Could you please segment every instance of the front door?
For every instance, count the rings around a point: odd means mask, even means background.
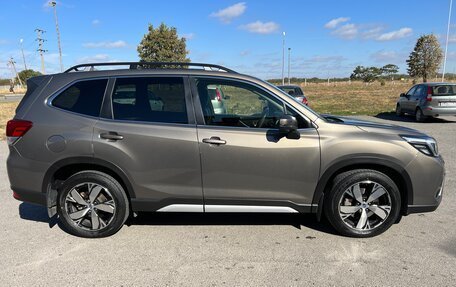
[[[180,77],[127,77],[116,79],[112,93],[107,96],[105,101],[109,101],[110,113],[108,119],[100,119],[94,129],[94,154],[97,159],[106,159],[126,173],[133,188],[134,194],[132,200],[133,209],[137,211],[203,211],[201,175],[199,150],[192,106],[190,102],[191,96],[184,82],[189,79]]]
[[[320,158],[319,138],[316,129],[304,118],[274,95],[256,85],[235,80],[208,78],[196,78],[193,82],[198,96],[205,122],[198,125],[198,136],[201,155],[204,200],[206,212],[286,212],[309,211],[319,174]],[[285,113],[298,117],[301,139],[287,139],[278,133],[278,120]],[[223,110],[214,109],[209,90],[215,86],[223,92]]]

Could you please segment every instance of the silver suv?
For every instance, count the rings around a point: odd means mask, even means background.
[[[415,130],[400,127],[319,115],[271,84],[217,65],[180,63],[107,63],[78,65],[63,73],[36,77],[29,80],[27,92],[17,109],[15,117],[7,125],[7,137],[10,153],[6,163],[13,196],[17,199],[47,206],[49,216],[58,215],[64,229],[73,234],[84,237],[100,237],[112,235],[119,230],[130,215],[141,211],[164,212],[207,212],[315,213],[319,220],[323,214],[340,234],[357,237],[375,236],[385,231],[403,215],[436,210],[441,200],[444,177],[444,164],[434,139]],[[225,113],[215,112],[211,95],[214,86],[224,94]],[[113,65],[127,65],[122,69],[111,69]]]
[[[396,106],[396,116],[402,116],[406,113],[415,115],[416,121],[423,122],[432,117],[445,116],[451,115],[456,116],[456,85],[449,83],[426,83],[413,86],[407,93],[402,93],[400,96]]]

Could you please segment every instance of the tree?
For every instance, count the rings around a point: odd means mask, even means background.
[[[138,53],[141,61],[160,62],[190,62],[190,60],[187,56],[188,52],[186,49],[186,39],[178,36],[176,28],[166,26],[163,22],[158,28],[154,28],[153,25],[149,24],[148,31],[144,36],[137,48]]]
[[[399,70],[399,67],[396,65],[392,64],[388,64],[384,66],[381,69],[382,74],[388,76],[386,77],[391,77],[391,80],[393,80],[393,75],[397,74]]]
[[[355,80],[361,80],[367,83],[373,82],[374,81],[380,76],[382,72],[380,68],[375,67],[371,67],[357,66],[354,70],[350,77],[350,79]]]
[[[436,73],[439,68],[442,61],[443,55],[440,45],[436,36],[432,34],[427,35],[423,35],[418,39],[414,49],[411,53],[408,60],[406,61],[408,65],[408,72],[411,77],[423,77],[423,82],[427,82],[427,79]]]
[[[33,77],[43,75],[39,72],[31,69],[26,69],[28,70],[22,70],[22,71],[18,73],[18,75],[23,82],[25,83],[28,79]],[[16,76],[15,81],[16,84],[20,82],[19,81]]]

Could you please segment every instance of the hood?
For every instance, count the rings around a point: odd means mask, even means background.
[[[355,126],[364,131],[376,133],[395,134],[413,135],[420,136],[427,136],[423,133],[414,129],[409,128],[401,126],[389,124],[385,124],[371,121],[366,121],[343,116],[325,115],[320,115],[327,120],[332,123]]]

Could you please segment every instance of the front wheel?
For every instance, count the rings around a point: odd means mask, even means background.
[[[104,173],[96,171],[83,171],[75,174],[69,178],[64,182],[59,190],[58,199],[58,214],[63,228],[70,233],[77,236],[94,238],[110,236],[120,230],[127,218],[129,213],[129,208],[128,199],[121,185],[112,177]]]
[[[404,113],[401,108],[399,104],[397,104],[395,112],[398,117],[404,116]]]
[[[416,110],[415,117],[417,122],[425,122],[427,119],[427,117],[425,116],[420,108],[417,108]]]
[[[332,188],[325,200],[325,213],[329,221],[336,230],[344,235],[354,237],[370,237],[378,235],[390,228],[396,221],[400,214],[401,198],[397,185],[386,175],[378,171],[365,169],[360,169],[346,172],[339,175],[334,179]]]

